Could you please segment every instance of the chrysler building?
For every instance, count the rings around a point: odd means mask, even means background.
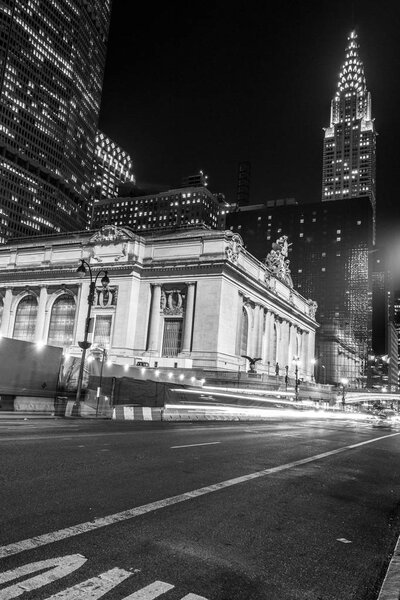
[[[356,30],[349,33],[345,54],[345,59],[340,71],[336,93],[331,102],[330,125],[325,129],[323,157],[323,172],[322,201],[331,201],[357,197],[369,197],[375,214],[375,175],[376,153],[376,135],[374,123],[371,114],[371,99],[370,94],[367,90],[363,64],[359,56],[359,47]]]

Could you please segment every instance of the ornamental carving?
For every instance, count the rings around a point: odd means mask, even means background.
[[[291,245],[288,242],[288,237],[284,234],[272,244],[272,249],[267,256],[265,260],[265,264],[269,271],[276,277],[292,288],[293,287],[293,283],[289,266],[290,262],[288,259],[288,252]]]
[[[121,242],[125,242],[131,240],[135,238],[135,234],[127,229],[118,227],[110,224],[104,226],[96,233],[89,239],[89,244],[100,244],[104,245],[111,244],[116,244]]]
[[[243,249],[243,242],[241,237],[237,234],[233,234],[231,239],[228,243],[225,249],[225,253],[228,260],[234,264],[237,264],[241,250]]]
[[[183,316],[186,294],[182,289],[165,289],[163,287],[161,291],[160,308],[163,314],[166,315]]]
[[[114,306],[116,306],[117,302],[118,292],[118,287],[110,287],[106,288],[100,287],[102,288],[96,288],[95,304],[96,308],[108,308]]]
[[[314,301],[310,299],[308,300],[309,306],[309,313],[312,318],[315,319],[318,306],[317,302]]]

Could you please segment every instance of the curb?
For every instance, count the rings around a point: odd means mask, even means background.
[[[390,562],[377,600],[399,600],[400,594],[400,537],[399,535],[392,558]]]

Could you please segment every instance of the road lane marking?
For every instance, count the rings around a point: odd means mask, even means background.
[[[185,448],[198,446],[202,446],[219,444],[222,442],[218,441],[214,441],[216,442],[202,443],[190,444],[186,445],[174,446],[170,448],[172,449]]]
[[[125,580],[133,575],[132,573],[120,568],[114,568],[110,570],[78,584],[49,597],[45,600],[97,600],[103,596]]]
[[[0,558],[18,554],[22,552],[50,544],[65,539],[89,532],[118,523],[170,506],[246,482],[295,467],[313,462],[373,443],[400,435],[400,433],[393,433],[336,449],[306,458],[227,480],[191,491],[117,513],[48,533],[40,535],[0,547]]]

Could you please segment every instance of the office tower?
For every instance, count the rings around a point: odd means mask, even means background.
[[[359,47],[356,31],[351,31],[349,35],[345,53],[345,59],[340,71],[336,93],[331,103],[330,125],[325,129],[323,155],[323,168],[322,201],[341,200],[354,197],[369,197],[375,214],[375,193],[376,133],[371,111],[371,95],[367,90],[363,64],[359,56]]]
[[[60,2],[51,2],[47,0],[3,0],[0,11],[0,206],[1,213],[0,242],[5,242],[8,238],[82,229],[86,227],[91,213],[90,196],[93,174],[93,161],[111,7],[111,0],[71,0]]]
[[[305,297],[314,299],[318,305],[316,318],[320,326],[317,341],[320,361],[316,368],[320,375],[320,380],[332,383],[339,383],[341,377],[346,377],[355,385],[362,385],[366,356],[371,345],[372,331],[372,307],[370,254],[373,235],[372,208],[368,198],[353,198],[345,202],[299,204],[271,202],[266,206],[247,207],[227,215],[227,228],[242,235],[247,250],[263,262],[275,239],[287,234],[290,245],[290,266],[294,287]],[[322,365],[326,371],[320,371]]]
[[[208,175],[204,174],[204,173],[201,169],[198,174],[187,176],[183,178],[180,186],[181,188],[192,187],[208,187]]]
[[[211,228],[224,229],[227,206],[223,194],[214,194],[203,185],[193,186],[175,188],[163,192],[130,197],[120,197],[112,199],[105,199],[95,203],[93,209],[93,227],[98,228],[108,224],[131,227],[135,231],[143,233],[147,231],[162,228],[169,228],[192,227],[203,225]]]
[[[96,137],[96,148],[94,160],[94,168],[93,203],[106,198],[112,198],[117,197],[120,185],[127,183],[135,184],[136,183],[132,168],[132,160],[130,156],[106,135],[98,130]]]
[[[398,368],[398,383],[400,387],[400,290],[398,289],[394,292],[393,311],[393,323],[395,327],[397,336],[398,360],[397,366]]]
[[[237,193],[236,202],[238,206],[246,206],[250,204],[250,188],[251,166],[251,162],[246,161],[239,163],[238,168]]]

